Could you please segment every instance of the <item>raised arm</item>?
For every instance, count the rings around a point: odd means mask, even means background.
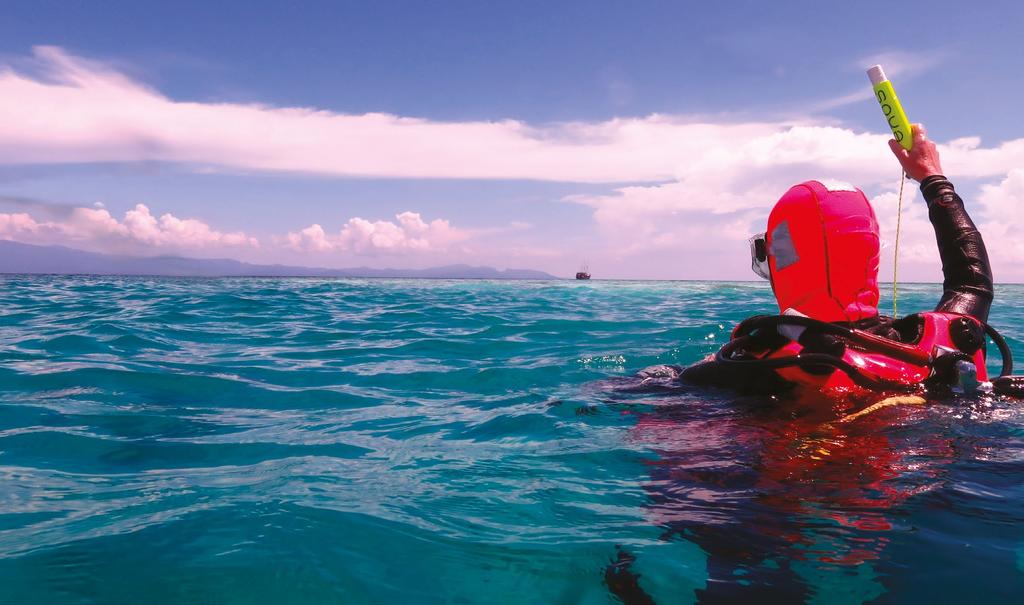
[[[943,175],[937,148],[927,137],[923,126],[915,123],[913,147],[909,152],[893,139],[888,144],[908,175],[919,182],[921,190],[928,204],[930,220],[935,230],[944,278],[944,292],[935,310],[969,315],[986,322],[993,297],[993,278],[987,252],[981,235],[965,209],[963,201],[955,191],[951,182]]]

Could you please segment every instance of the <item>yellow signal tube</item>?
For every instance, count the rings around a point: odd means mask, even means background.
[[[911,125],[893,88],[891,82],[887,79],[881,66],[876,65],[867,70],[875,95],[895,139],[907,150],[911,150],[913,139]]]

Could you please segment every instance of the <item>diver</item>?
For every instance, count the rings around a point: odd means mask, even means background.
[[[820,401],[820,391],[859,389],[867,395],[889,390],[948,390],[963,383],[964,372],[985,379],[985,336],[993,292],[992,272],[983,240],[950,181],[943,174],[938,151],[921,125],[913,125],[914,144],[908,153],[893,139],[889,145],[909,177],[919,182],[936,236],[944,276],[943,293],[934,310],[897,319],[878,314],[879,227],[870,203],[859,189],[810,181],[791,187],[772,208],[766,232],[750,239],[753,272],[770,281],[781,315],[751,317],[735,327],[732,340],[717,353],[688,367],[656,366],[639,371],[637,390],[674,385],[715,386],[757,395],[784,393],[803,385]],[[794,445],[819,443],[820,418],[779,401],[782,416],[726,415],[712,426],[681,413],[673,422],[672,410],[638,420],[637,431],[657,444],[658,462],[652,466],[649,496],[667,541],[679,537],[699,545],[707,557],[707,583],[694,594],[699,603],[738,602],[785,603],[806,601],[812,589],[789,564],[807,555],[808,523],[816,524],[815,511],[827,516],[834,513],[827,505],[800,507],[801,502],[836,503],[836,492],[820,490],[822,485],[837,485],[868,523],[886,524],[885,511],[916,492],[890,489],[875,493],[907,456],[871,425],[832,436],[828,460],[794,454]],[[637,555],[620,546],[603,574],[610,592],[627,605],[652,605],[656,600],[646,592],[634,567]],[[724,473],[706,470],[708,442],[722,444],[748,438],[748,446],[728,451],[744,454]],[[884,535],[872,541],[870,531],[850,543],[846,557],[852,565],[884,545]],[[715,511],[723,504],[750,516],[737,523],[716,522]],[[842,518],[824,521],[854,526],[862,520]]]
[[[751,317],[737,326],[730,341],[718,353],[688,367],[656,366],[642,370],[637,376],[652,381],[723,387],[751,394],[777,394],[802,384],[823,391],[857,389],[872,391],[960,388],[985,381],[985,336],[993,292],[992,272],[983,239],[950,181],[943,174],[938,151],[921,124],[915,124],[913,149],[906,151],[894,138],[888,142],[908,177],[919,182],[936,236],[943,273],[943,294],[935,310],[898,319],[878,315],[879,227],[870,203],[859,189],[810,181],[793,186],[776,203],[769,216],[767,231],[750,239],[752,270],[771,284],[781,315]]]

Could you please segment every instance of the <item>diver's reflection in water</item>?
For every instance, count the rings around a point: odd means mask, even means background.
[[[639,414],[632,438],[658,455],[650,464],[649,500],[652,520],[665,529],[664,540],[684,539],[699,545],[707,557],[707,585],[695,594],[700,603],[800,603],[812,597],[817,589],[807,578],[809,568],[851,575],[853,568],[866,562],[878,566],[893,525],[892,510],[909,497],[940,486],[940,474],[953,453],[949,442],[935,437],[891,438],[923,412],[922,406],[894,405],[845,421],[838,420],[864,403],[788,402],[747,399],[725,405],[720,401],[667,399]],[[626,603],[655,602],[638,600],[640,592],[620,593],[614,584],[629,572],[622,553],[606,575],[611,591]],[[867,600],[885,591],[878,582],[863,582],[861,600]]]

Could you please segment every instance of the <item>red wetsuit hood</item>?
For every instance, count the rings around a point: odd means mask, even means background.
[[[830,190],[819,181],[809,181],[792,187],[776,204],[769,217],[766,239],[772,286],[781,312],[793,309],[807,316],[823,321],[855,321],[876,316],[879,297],[877,278],[879,263],[879,232],[877,220],[869,202],[861,190]]]

